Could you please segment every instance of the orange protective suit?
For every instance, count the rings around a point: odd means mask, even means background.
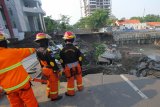
[[[66,95],[72,96],[76,94],[75,93],[74,80],[76,79],[77,84],[77,88],[80,92],[83,88],[82,79],[82,73],[81,66],[82,56],[80,50],[73,45],[74,44],[68,43],[70,44],[66,44],[64,48],[63,48],[60,53],[61,61],[60,59],[63,69],[64,67],[64,72],[67,79],[67,91]]]
[[[1,46],[0,51],[0,86],[2,86],[2,87],[7,94],[8,99],[10,103],[11,107],[38,107],[38,104],[36,99],[33,93],[32,89],[30,85],[30,77],[23,67],[21,61],[28,56],[32,54],[35,50],[32,48],[18,48],[20,49],[14,48],[2,48]]]
[[[48,97],[52,99],[56,99],[58,96],[58,86],[59,88],[58,84],[59,78],[57,73],[53,73],[53,70],[51,69],[45,68],[44,66],[43,71],[44,72],[42,72],[45,77],[47,77],[47,86],[46,93]]]
[[[39,47],[37,50],[37,57],[41,65],[42,69],[42,73],[45,78],[46,76],[47,82],[46,93],[49,99],[50,98],[52,99],[50,100],[55,100],[59,97],[58,94],[58,89],[59,85],[58,87],[59,77],[59,69],[55,61],[54,54],[50,50],[49,48]]]
[[[83,88],[82,81],[82,72],[80,64],[77,65],[77,66],[70,68],[67,66],[65,67],[64,71],[67,78],[67,94],[72,96],[75,95],[74,81],[75,79],[77,84],[77,88],[80,92]]]

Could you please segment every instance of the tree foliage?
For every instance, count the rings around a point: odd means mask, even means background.
[[[146,15],[144,18],[144,21],[147,22],[159,22],[160,20],[160,16],[158,15],[148,14],[150,15]]]
[[[106,21],[108,20],[109,16],[109,12],[105,10],[101,9],[98,9],[93,12],[95,13],[91,13],[93,14],[87,17],[83,18],[82,18],[73,26],[75,26],[79,28],[89,28],[93,30],[95,30],[102,27],[106,26]]]
[[[57,31],[64,32],[64,31],[73,29],[73,27],[69,24],[70,18],[70,17],[63,15],[59,16],[62,17],[58,20],[56,20],[52,19],[52,16],[50,16],[44,17],[44,20],[46,25],[47,33],[51,33],[55,31]]]
[[[160,22],[160,16],[159,15],[149,14],[144,17],[133,17],[130,19],[137,19],[141,21],[139,22]]]
[[[70,17],[63,15],[61,15],[59,26],[59,28],[62,29],[60,30],[64,32],[64,31],[68,30],[70,25],[69,26]]]
[[[107,11],[102,9],[100,9],[96,10],[90,17],[89,15],[89,26],[91,29],[95,29],[103,27],[107,24],[105,23],[106,21],[109,17],[108,12]]]
[[[44,17],[45,24],[46,26],[47,32],[53,32],[53,30],[57,29],[58,25],[58,22],[54,21],[56,20],[53,20],[51,16],[46,16],[48,17]]]
[[[136,19],[140,21],[140,22],[144,22],[143,18],[141,17],[132,17],[129,19]]]
[[[88,17],[84,17],[80,19],[74,26],[77,28],[87,28],[88,21]]]
[[[105,46],[101,43],[96,43],[94,44],[93,45],[94,49],[95,48],[94,52],[95,50],[94,55],[96,60],[97,60],[99,55],[103,54],[105,51]]]

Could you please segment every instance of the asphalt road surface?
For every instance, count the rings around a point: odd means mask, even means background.
[[[154,77],[143,77],[138,78],[132,75],[126,75],[128,74],[122,75],[104,75],[101,73],[99,74],[90,74],[86,76],[83,78],[85,87],[83,91],[81,92],[76,92],[76,95],[73,97],[68,97],[64,95],[64,93],[66,89],[66,84],[65,82],[61,82],[60,89],[60,93],[63,97],[63,99],[59,101],[53,102],[50,101],[45,95],[45,85],[43,85],[39,83],[34,83],[33,82],[34,86],[32,86],[36,97],[39,103],[40,107],[91,107],[159,107],[160,103],[159,98],[160,100],[160,80]],[[0,99],[0,107],[9,107],[8,100],[7,102],[6,97],[3,97],[3,99]]]

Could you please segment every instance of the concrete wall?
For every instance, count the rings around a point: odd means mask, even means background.
[[[153,44],[155,41],[160,39],[160,32],[156,31],[146,31],[142,32],[130,32],[126,33],[128,32],[115,33],[113,36],[116,43],[119,44],[123,45],[124,44],[133,44],[131,45],[136,44]]]
[[[137,24],[127,24],[120,26],[120,30],[129,29],[136,29],[134,30],[142,29],[146,29],[147,25],[146,23],[139,23]]]

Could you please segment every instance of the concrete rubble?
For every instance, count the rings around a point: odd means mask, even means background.
[[[110,71],[106,74],[115,74],[116,70],[117,72],[117,74],[126,73],[130,73],[129,71],[136,69],[136,65],[138,62],[139,58],[143,57],[144,55],[142,54],[143,48],[139,47],[136,51],[137,46],[132,46],[120,45],[114,44],[114,42],[110,36],[103,35],[99,36],[95,35],[93,36],[89,35],[91,37],[87,37],[88,35],[80,35],[82,36],[77,36],[76,40],[74,44],[80,48],[84,56],[83,65],[84,75],[89,74],[92,70],[92,73],[97,73],[105,71]],[[59,50],[63,47],[64,41],[63,41],[61,36],[59,35],[51,35],[54,39],[53,38],[54,42],[52,40],[50,43],[50,48],[55,54],[56,59],[59,59],[58,58]],[[16,47],[37,47],[37,43],[36,45],[33,41],[35,39],[33,35],[29,35],[25,40],[19,42],[19,43],[14,42],[12,45],[13,47],[13,45]],[[36,57],[34,55],[34,58],[31,57],[27,59],[29,60],[31,58],[30,62],[32,62],[30,64],[34,63],[33,66],[37,63]],[[26,69],[28,68],[27,65],[24,64]],[[31,71],[27,70],[29,72],[34,72],[34,70]],[[60,64],[57,60],[56,62]],[[26,45],[22,45],[22,43],[24,44]],[[104,46],[104,51],[103,49]],[[25,64],[25,59],[24,62]]]
[[[149,56],[145,56],[140,58],[136,68],[136,76],[139,76],[137,77],[141,76],[145,77],[151,75],[155,76],[156,77],[160,77],[160,55],[147,55]]]
[[[102,54],[98,56],[98,62],[110,64],[114,61],[118,61],[121,60],[122,56],[120,52],[119,51],[118,49],[117,51],[117,45],[108,45],[110,46],[105,45],[105,50],[103,54],[102,52]]]

